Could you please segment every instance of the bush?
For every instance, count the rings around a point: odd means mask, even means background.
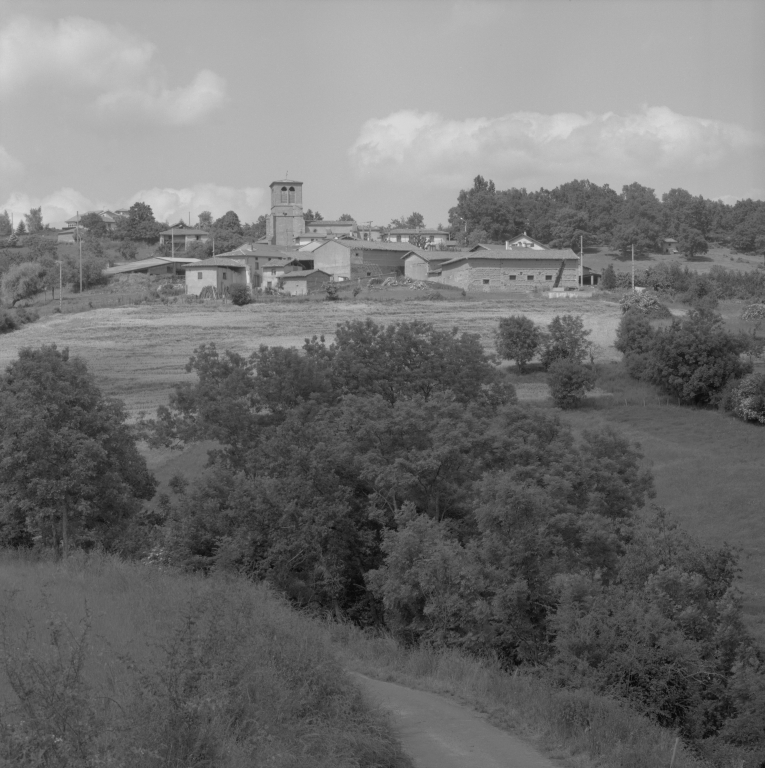
[[[601,287],[605,290],[614,290],[617,286],[617,280],[615,271],[612,264],[608,264],[602,272]]]
[[[626,313],[631,310],[635,310],[649,317],[657,319],[667,319],[672,317],[670,310],[664,305],[660,303],[654,295],[646,292],[635,292],[624,295],[620,301],[622,312]]]
[[[749,374],[734,384],[726,394],[723,403],[724,409],[729,411],[742,420],[765,424],[765,373],[759,372]]]
[[[31,298],[44,290],[44,269],[39,263],[31,262],[24,262],[9,268],[3,276],[2,285],[2,296],[4,301],[11,306],[22,300]]]
[[[531,361],[539,349],[542,337],[540,329],[527,317],[520,315],[500,319],[495,345],[498,353],[501,358],[515,361],[519,371],[523,371],[527,363]]]
[[[565,409],[577,408],[581,403],[586,393],[594,388],[596,375],[594,370],[571,358],[560,358],[553,362],[549,368],[548,382],[552,398],[556,406]]]
[[[340,299],[337,285],[330,282],[325,285],[325,300],[330,301],[336,301]]]
[[[630,375],[634,378],[640,380],[645,379],[650,368],[650,351],[655,333],[645,313],[636,308],[631,308],[623,315],[616,333],[615,348],[624,355],[624,361]]]
[[[251,303],[252,299],[250,290],[245,284],[237,284],[230,287],[228,293],[232,303],[237,306],[243,306]]]
[[[551,364],[559,359],[569,359],[582,363],[590,353],[592,345],[587,339],[591,331],[585,331],[582,318],[570,315],[556,316],[548,326],[547,331],[543,338],[543,349],[541,360],[543,366],[547,371]]]
[[[0,312],[0,334],[8,333],[18,329],[19,325],[13,316],[6,312]]]
[[[741,319],[747,321],[760,321],[765,320],[765,304],[759,303],[748,305],[742,312]]]

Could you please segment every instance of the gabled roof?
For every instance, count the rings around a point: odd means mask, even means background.
[[[523,239],[529,240],[544,249],[548,249],[546,245],[528,235],[524,231],[524,233],[513,238],[506,242],[511,246],[514,243],[519,241]]]
[[[449,238],[449,232],[443,230],[419,228],[421,229],[411,228],[398,228],[389,230],[389,234],[396,235],[445,235]]]
[[[503,261],[537,261],[544,260],[548,261],[575,260],[580,259],[572,249],[553,249],[537,250],[520,248],[520,249],[503,250],[494,250],[475,253],[464,253],[443,263],[444,265],[456,263],[460,261],[486,260]]]
[[[382,250],[408,252],[415,249],[407,243],[395,243],[379,241],[374,241],[359,239],[350,239],[347,238],[335,241],[349,248],[356,248],[370,250]]]
[[[304,253],[311,253],[323,244],[320,240],[315,240],[311,242],[304,245],[299,248],[299,252]]]
[[[331,278],[331,274],[319,269],[313,269],[311,270],[298,270],[285,274],[282,278],[283,280],[292,279],[297,279],[306,277],[318,273]]]
[[[433,251],[417,248],[412,248],[400,258],[405,259],[411,256],[417,256],[428,262],[443,262],[455,259],[453,252]]]
[[[246,256],[265,258],[294,258],[293,254],[297,252],[297,246],[279,246],[268,244],[263,244],[259,243],[246,243],[231,251],[216,255],[216,257],[223,257]]]
[[[243,263],[234,259],[217,257],[200,261],[195,264],[191,264],[180,268],[187,269],[216,268],[220,267],[240,269],[246,269],[246,265]]]
[[[104,274],[109,275],[113,275],[139,271],[146,269],[165,265],[173,263],[184,265],[192,265],[201,260],[190,258],[154,257],[116,265],[103,270]]]
[[[663,242],[670,243],[674,243],[678,242],[676,239],[672,238],[663,238]]]
[[[160,235],[211,235],[207,230],[197,229],[186,226],[179,226],[177,225],[167,230],[160,232]]]

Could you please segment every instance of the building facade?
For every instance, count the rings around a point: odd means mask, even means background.
[[[303,295],[322,290],[326,283],[331,282],[332,275],[321,270],[313,269],[315,270],[297,270],[284,275],[281,279],[280,283],[283,290],[287,293],[294,296]]]
[[[239,284],[249,285],[246,265],[233,259],[212,258],[182,268],[185,272],[186,294],[200,296],[206,287],[215,289],[215,297],[225,296],[232,285]]]
[[[303,215],[302,187],[304,183],[294,180],[286,179],[270,183],[271,197],[271,212],[267,219],[266,226],[266,240],[268,244],[277,245],[295,245],[296,239],[305,232],[305,223]]]

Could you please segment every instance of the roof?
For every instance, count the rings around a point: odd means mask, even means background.
[[[306,222],[306,226],[310,225],[313,226],[356,226],[356,220],[312,220]]]
[[[312,252],[322,245],[323,243],[318,240],[315,240],[300,247],[298,252],[308,253]]]
[[[307,276],[319,273],[328,277],[331,277],[331,274],[322,270],[318,269],[314,269],[310,270],[305,270],[293,271],[284,275],[281,280],[301,278],[307,277]]]
[[[209,235],[210,233],[205,230],[192,228],[184,226],[182,227],[177,225],[167,230],[160,232],[160,235],[170,235],[174,234],[191,235]]]
[[[549,249],[543,250],[521,249],[514,249],[506,250],[502,247],[502,250],[494,250],[481,253],[464,253],[451,259],[443,264],[452,264],[462,260],[475,260],[520,261],[537,261],[542,260],[559,261],[568,259],[578,261],[579,257],[570,249]]]
[[[214,258],[203,260],[195,264],[188,265],[183,269],[204,268],[216,268],[220,267],[242,269],[246,269],[246,265],[243,263],[234,259],[215,257]]]
[[[346,239],[348,238],[335,241],[350,248],[356,248],[370,250],[382,250],[406,252],[415,250],[412,246],[407,243],[395,243],[379,241],[374,241],[359,239]]]
[[[87,215],[90,213],[96,213],[105,221],[109,223],[116,223],[119,218],[122,218],[122,214],[104,210],[94,211],[86,212],[81,215],[76,215],[66,220],[66,223],[73,222],[79,222],[82,216]]]
[[[513,238],[506,242],[511,244],[520,240],[525,239],[529,240],[545,249],[548,248],[544,244],[532,237],[528,235],[525,231],[524,233]]]
[[[224,257],[247,256],[263,258],[280,258],[280,257],[292,259],[297,251],[297,246],[278,246],[270,244],[263,244],[259,243],[246,243],[231,251],[216,255],[216,257]]]
[[[446,261],[453,260],[455,257],[453,252],[436,251],[430,251],[418,248],[412,248],[400,258],[405,259],[413,255],[417,256],[428,262]]]
[[[449,236],[449,232],[444,230],[420,228],[419,229],[413,228],[397,228],[389,230],[389,234],[398,235],[396,234],[407,235],[432,235],[439,234]]]
[[[172,263],[180,263],[193,266],[193,263],[198,262],[200,259],[184,258],[154,257],[116,265],[103,270],[104,274],[113,275],[127,273],[165,265]]]
[[[295,180],[285,179],[280,180],[276,180],[272,182],[269,186],[271,187],[275,185],[282,184],[302,184],[303,182]]]
[[[669,243],[674,243],[678,242],[676,239],[672,238],[663,238],[663,241]]]

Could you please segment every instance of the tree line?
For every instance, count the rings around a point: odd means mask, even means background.
[[[661,239],[668,237],[678,240],[681,251],[691,256],[705,252],[709,243],[728,245],[742,252],[765,254],[765,201],[741,200],[732,205],[698,196],[677,187],[657,198],[654,190],[636,182],[622,187],[620,194],[607,184],[601,186],[586,180],[573,180],[550,190],[529,191],[524,188],[497,189],[494,183],[479,175],[474,180],[472,188],[460,191],[456,205],[449,210],[449,222],[454,234],[467,244],[482,242],[503,242],[525,232],[536,239],[553,247],[578,249],[581,237],[585,246],[608,246],[625,253],[633,244],[638,255],[659,250]]]

